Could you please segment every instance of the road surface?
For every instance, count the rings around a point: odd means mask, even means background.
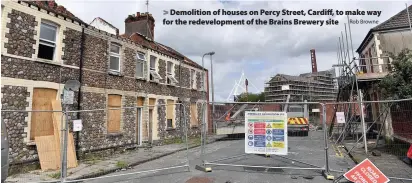
[[[195,166],[201,164],[201,147],[190,149],[189,152],[185,151],[180,152],[152,161],[139,165],[127,170],[117,172],[107,175],[103,178],[87,181],[85,182],[101,182],[146,183],[206,183],[210,182],[223,183],[246,183],[257,182],[261,183],[270,182],[291,182],[295,183],[306,182],[311,182],[318,183],[331,181],[326,180],[318,170],[297,170],[238,167],[218,166],[212,167],[212,172],[206,173],[195,169]],[[241,157],[219,161],[216,163],[228,164],[265,166],[290,167],[304,167],[309,168],[314,166],[306,165],[298,162],[276,156],[266,157],[251,154],[247,155],[244,154],[244,139],[229,139],[209,144],[205,150],[205,159],[210,162],[218,159],[238,155]],[[287,158],[292,158],[299,161],[303,161],[321,167],[325,166],[325,156],[323,134],[321,131],[310,132],[309,137],[289,137],[289,152]],[[330,168],[334,170],[339,170],[343,171],[355,164],[346,157],[341,156],[330,146],[329,156]],[[185,167],[173,169],[142,173],[136,173],[136,172],[180,165],[184,165],[188,156],[190,168]],[[129,174],[124,176],[107,177],[121,174]],[[342,175],[338,173],[333,173],[336,176]]]

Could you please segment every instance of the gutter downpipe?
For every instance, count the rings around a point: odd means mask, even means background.
[[[82,83],[83,68],[83,64],[84,46],[85,38],[84,27],[82,27],[81,45],[80,50],[80,56],[79,73],[79,82]],[[79,159],[79,140],[80,142],[79,135],[79,131],[76,131],[76,140],[75,149],[77,159]],[[77,101],[78,105],[77,107],[79,111],[80,110],[81,104],[81,98],[82,94],[81,89],[81,84],[80,84]],[[77,119],[80,119],[80,112],[78,112],[77,115]]]

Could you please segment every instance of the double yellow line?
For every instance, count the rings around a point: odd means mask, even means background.
[[[343,158],[343,155],[339,148],[339,146],[337,147],[334,145],[332,145],[337,157]]]

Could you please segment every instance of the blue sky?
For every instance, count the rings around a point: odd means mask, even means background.
[[[218,9],[235,10],[280,10],[284,9],[297,10],[305,10],[312,9],[321,10],[325,8],[344,10],[377,10],[382,11],[381,17],[365,16],[349,17],[354,19],[377,20],[382,22],[405,8],[405,2],[411,5],[412,1],[308,1],[303,2],[295,1],[234,1],[230,2],[216,1],[149,1],[149,12],[153,14],[156,21],[155,26],[155,40],[176,49],[201,65],[201,56],[207,52],[213,51],[217,53],[213,56],[214,68],[215,100],[222,101],[226,100],[232,88],[235,81],[239,79],[242,71],[259,91],[263,91],[264,82],[278,73],[294,75],[311,71],[311,67],[309,49],[316,49],[318,70],[327,70],[337,63],[337,42],[346,21],[347,16],[326,16],[304,17],[288,16],[277,18],[292,19],[296,18],[307,19],[326,19],[331,18],[340,21],[340,25],[330,26],[256,26],[188,26],[162,25],[163,19],[173,20],[177,18],[188,19],[242,19],[259,18],[263,19],[276,18],[267,16],[242,17],[236,16],[179,16],[163,15],[163,10],[183,10],[200,9],[213,11]],[[114,1],[78,0],[57,0],[57,3],[62,5],[89,24],[95,17],[101,17],[115,26],[123,33],[124,29],[124,19],[130,14],[146,11],[145,1]],[[358,47],[369,30],[369,29],[377,25],[351,24],[354,50]],[[206,68],[210,69],[208,57],[205,61]],[[258,93],[253,87],[249,87],[249,91]]]

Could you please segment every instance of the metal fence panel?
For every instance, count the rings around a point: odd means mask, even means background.
[[[27,182],[68,182],[110,180],[117,181],[130,179],[135,175],[177,169],[189,170],[188,151],[188,133],[190,126],[188,107],[180,103],[167,103],[163,104],[138,106],[123,104],[119,106],[97,109],[69,110],[53,111],[2,110],[2,115],[8,127],[11,149],[22,149],[27,152],[27,156],[15,157],[16,153],[10,152],[12,161],[10,167],[12,171],[28,165],[28,161],[14,164],[17,157],[24,161],[31,155],[34,168],[11,176],[10,181]],[[24,138],[12,130],[23,130],[11,126],[14,121],[25,121],[25,118],[34,117],[30,124],[46,129],[39,132],[40,136],[52,135],[56,132],[52,114],[57,114],[64,120],[59,120],[61,128],[60,135],[61,159],[58,157],[59,165],[55,170],[40,171],[35,141],[32,146],[18,146]],[[136,157],[136,162],[143,153],[145,158],[161,154],[151,149],[156,145],[167,145],[178,144],[180,150],[186,151],[186,156],[174,156],[175,159],[170,159],[167,165],[160,164],[155,167],[151,167],[135,169],[134,164],[130,164],[125,160]],[[82,170],[72,168],[67,163],[67,157],[74,154],[69,150],[77,150],[78,162],[90,167],[109,161],[112,162],[105,165],[109,169],[120,169],[125,170],[107,175],[107,170],[96,169],[101,172],[102,176],[92,178],[73,175]],[[76,119],[81,119],[82,125],[82,131],[73,132],[73,124]],[[44,120],[44,115],[50,115],[50,120]],[[72,135],[75,141],[69,140]],[[73,148],[68,148],[69,145],[76,146]],[[39,122],[36,124],[32,121]]]
[[[262,169],[269,171],[281,171],[287,174],[293,174],[297,172],[306,172],[310,174],[315,171],[329,175],[329,167],[327,162],[328,142],[324,120],[322,113],[325,106],[319,103],[300,102],[282,103],[248,102],[244,103],[240,102],[233,102],[229,103],[214,103],[214,107],[208,107],[215,110],[211,112],[212,125],[207,125],[207,120],[205,117],[203,121],[202,138],[201,157],[203,164],[197,168],[206,171],[213,169],[222,169],[227,170],[241,168],[248,171],[254,171]],[[278,155],[271,155],[245,154],[245,148],[245,133],[249,126],[245,126],[245,111],[269,111],[282,112],[287,107],[288,123],[287,141],[288,143],[288,153],[286,156]],[[204,143],[211,135],[224,135],[228,136],[220,141],[227,141],[227,148],[219,149],[214,148],[215,145]],[[207,106],[205,104],[203,110],[206,110]],[[315,108],[314,112],[308,112]],[[314,119],[309,119],[311,115]],[[213,134],[208,132],[215,132]]]
[[[334,145],[334,148],[340,149],[340,152],[351,156],[357,163],[368,157],[386,176],[395,181],[412,181],[412,167],[403,161],[408,161],[407,157],[407,152],[412,143],[412,99],[405,99],[403,100],[371,101],[363,101],[345,102],[326,104],[328,118],[327,122],[329,129],[330,138]],[[338,123],[337,112],[344,114],[344,123]]]

